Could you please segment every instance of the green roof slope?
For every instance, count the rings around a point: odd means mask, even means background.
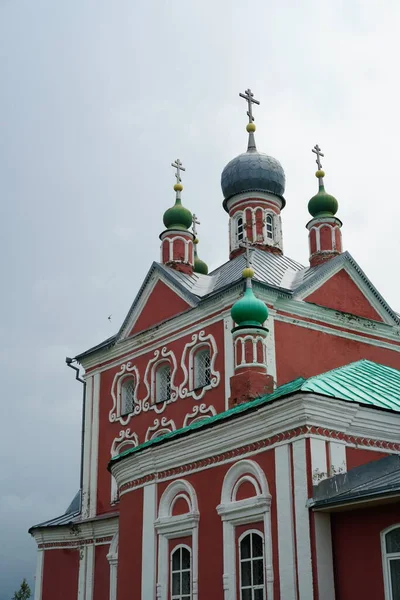
[[[254,410],[269,403],[297,392],[308,392],[359,403],[382,409],[400,412],[400,371],[396,369],[364,359],[307,379],[299,378],[276,388],[273,393],[249,402],[241,404],[227,411],[218,414],[210,418],[195,422],[186,427],[176,430],[127,450],[111,459],[110,465],[124,457],[165,441],[186,435],[195,430],[209,427],[216,423],[221,422],[240,414]]]

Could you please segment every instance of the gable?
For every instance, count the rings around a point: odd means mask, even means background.
[[[382,318],[368,300],[364,294],[344,269],[340,270],[326,281],[316,290],[304,298],[306,302],[329,308],[361,317],[377,321],[383,322]]]
[[[129,332],[128,337],[133,334],[145,330],[170,318],[181,313],[192,306],[182,298],[162,281],[158,280],[155,284],[146,301],[141,311],[137,317],[133,326]]]

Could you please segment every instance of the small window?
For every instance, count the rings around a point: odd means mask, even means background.
[[[206,386],[210,384],[211,376],[211,364],[210,349],[207,347],[203,347],[196,352],[194,358],[194,389],[201,388]]]
[[[171,391],[171,370],[169,364],[164,364],[157,368],[156,375],[156,379],[155,383],[156,387],[156,402],[162,402],[166,401],[170,399]]]
[[[239,217],[237,221],[237,237],[238,241],[242,241],[244,238],[244,227],[243,218],[241,217]]]
[[[390,600],[400,600],[400,526],[390,530],[385,536],[385,546],[384,567],[386,571],[385,576],[385,581],[387,589],[387,598]]]
[[[121,416],[127,415],[133,412],[134,408],[135,394],[135,379],[132,377],[127,378],[122,384],[121,389]]]
[[[241,539],[240,544],[240,600],[265,600],[264,569],[264,546],[263,537],[256,532],[250,532]]]
[[[191,600],[191,552],[187,547],[179,546],[171,553],[171,600]]]
[[[267,238],[269,239],[273,239],[273,219],[271,215],[269,213],[266,218],[266,228]]]

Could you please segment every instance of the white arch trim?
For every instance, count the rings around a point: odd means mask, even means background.
[[[386,535],[392,531],[396,529],[400,529],[400,523],[396,523],[388,527],[381,531],[381,545],[382,563],[384,584],[385,600],[392,600],[392,593],[390,576],[388,560],[388,554],[386,551]]]
[[[233,502],[235,501],[234,489],[237,491],[236,483],[245,476],[251,476],[252,483],[256,483],[259,490],[258,496],[263,496],[267,499],[271,500],[268,484],[264,472],[258,464],[252,460],[244,459],[234,464],[228,471],[225,476],[222,488],[221,499],[221,505]]]

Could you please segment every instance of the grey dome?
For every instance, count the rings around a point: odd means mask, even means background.
[[[234,158],[227,164],[222,173],[221,180],[221,185],[225,201],[237,194],[253,191],[268,192],[279,196],[283,196],[285,189],[285,175],[282,167],[278,160],[265,154],[252,149]]]

